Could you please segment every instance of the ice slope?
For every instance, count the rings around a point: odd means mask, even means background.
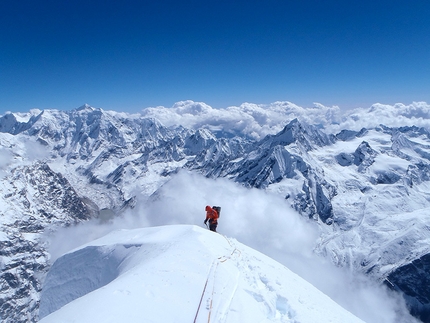
[[[282,265],[262,254],[232,239],[196,226],[186,225],[168,226],[116,231],[66,254],[55,262],[48,275],[42,293],[40,311],[41,323],[78,322],[140,322],[286,322],[305,323],[326,322],[353,323],[362,321],[338,305],[327,296]]]

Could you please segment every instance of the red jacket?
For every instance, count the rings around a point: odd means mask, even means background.
[[[207,213],[206,214],[206,220],[209,220],[210,223],[217,223],[219,216],[216,210],[215,210],[209,206],[206,206],[206,209],[205,209]]]

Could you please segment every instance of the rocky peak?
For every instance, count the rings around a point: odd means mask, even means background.
[[[335,135],[335,138],[338,140],[344,141],[348,141],[356,138],[364,136],[368,131],[366,128],[363,128],[359,131],[354,131],[345,129],[343,130],[339,133]]]
[[[362,170],[363,170],[373,164],[376,156],[377,152],[371,148],[368,142],[364,141],[358,146],[353,155],[354,157],[354,164],[360,168]]]
[[[279,145],[283,146],[287,146],[294,143],[304,151],[308,151],[312,150],[316,146],[324,146],[330,144],[333,140],[328,136],[324,133],[319,130],[314,126],[311,126],[301,122],[297,119],[293,119],[288,125],[286,125],[282,131],[275,135],[268,136],[263,140],[272,147]]]
[[[76,111],[82,111],[87,110],[92,111],[96,109],[92,107],[89,104],[85,103],[85,104],[77,108]]]
[[[15,135],[25,131],[32,127],[33,124],[40,118],[43,113],[43,110],[40,114],[36,115],[32,115],[28,121],[26,122],[19,121],[13,113],[9,113],[4,115],[5,116],[0,117],[0,132],[9,133],[13,135]]]
[[[206,149],[217,141],[216,137],[208,130],[206,129],[199,129],[189,136],[185,138],[184,147],[186,151],[186,153],[190,155],[194,155],[201,152],[202,150]]]
[[[41,240],[42,234],[45,230],[51,230],[56,226],[66,226],[84,221],[97,215],[98,210],[95,204],[90,204],[88,200],[77,194],[66,178],[60,174],[55,172],[45,163],[37,162],[29,165],[16,167],[11,171],[10,175],[0,179],[0,194],[3,198],[0,208],[2,219],[0,231],[9,238],[0,242],[1,269],[0,282],[1,289],[0,300],[0,314],[4,322],[36,322],[41,286],[41,281],[49,266],[49,256]]]

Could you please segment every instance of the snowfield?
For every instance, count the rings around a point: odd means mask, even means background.
[[[230,238],[193,225],[173,225],[158,227],[115,231],[99,239],[78,248],[57,259],[49,272],[42,292],[40,309],[41,323],[94,322],[165,322],[278,322],[313,323],[317,322],[346,323],[363,322],[304,280],[276,261]]]

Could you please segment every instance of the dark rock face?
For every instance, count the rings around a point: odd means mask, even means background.
[[[31,117],[29,121],[25,123],[26,122],[18,122],[16,118],[13,114],[5,114],[4,116],[0,117],[0,132],[11,133],[9,134],[15,135],[31,128],[33,124],[37,121],[40,116],[41,115]]]
[[[0,303],[0,311],[3,322],[29,322],[27,317],[31,317],[30,322],[36,322],[39,303],[39,294],[41,290],[41,282],[37,276],[46,273],[48,269],[48,255],[44,249],[40,246],[19,236],[15,236],[6,243],[1,241],[0,256],[12,259],[3,267],[0,277],[0,288],[1,292]]]
[[[21,215],[8,223],[2,223],[2,231],[7,234],[8,240],[0,242],[0,256],[8,261],[1,264],[2,270],[0,277],[0,315],[4,322],[36,322],[39,304],[39,294],[41,290],[41,280],[49,268],[49,256],[44,245],[39,239],[44,230],[55,225],[61,226],[74,224],[86,220],[95,215],[93,210],[79,197],[70,184],[63,176],[52,171],[48,165],[43,163],[34,163],[36,164],[15,168],[10,179],[12,190],[5,198],[6,202],[12,201],[21,207],[16,212]]]
[[[371,148],[371,146],[364,140],[357,148],[354,153],[341,153],[334,157],[340,166],[347,167],[353,165],[358,166],[358,171],[363,172],[374,163],[377,152]]]
[[[393,172],[386,172],[384,173],[379,173],[377,177],[374,181],[375,184],[393,184],[397,182],[401,179],[400,175],[397,174]]]
[[[371,148],[369,144],[367,142],[363,141],[356,150],[353,155],[354,159],[353,163],[357,166],[359,166],[359,172],[362,172],[374,163],[375,158],[377,154],[377,152]]]
[[[345,167],[350,166],[354,163],[354,156],[353,154],[341,153],[335,157],[336,160],[339,164],[340,165]]]
[[[332,206],[330,200],[324,193],[323,187],[319,182],[316,186],[316,207],[317,213],[323,222],[327,224],[330,224],[333,213],[332,212]]]
[[[357,131],[347,130],[343,130],[335,136],[338,140],[347,141],[353,139],[357,136],[358,132]]]
[[[427,254],[415,260],[408,264],[397,269],[387,277],[386,285],[393,289],[401,291],[404,295],[407,302],[410,307],[411,313],[426,323],[430,322],[430,254]]]

